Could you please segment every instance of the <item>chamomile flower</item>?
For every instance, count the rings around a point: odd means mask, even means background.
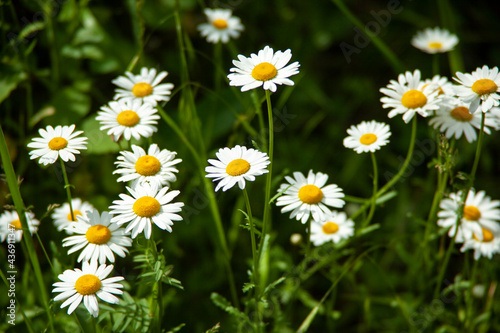
[[[389,142],[388,138],[391,136],[389,125],[372,121],[368,122],[364,121],[355,126],[353,124],[346,132],[350,135],[345,138],[343,142],[345,147],[354,149],[358,154],[364,152],[374,152]]]
[[[499,106],[500,95],[496,93],[500,92],[500,76],[498,67],[495,67],[490,70],[488,66],[484,65],[482,68],[478,68],[470,74],[468,73],[464,74],[460,72],[456,72],[457,78],[453,78],[461,85],[455,87],[456,94],[465,102],[470,104],[469,109],[471,113],[474,113],[481,103],[481,108],[482,112],[486,112],[494,106]]]
[[[72,233],[72,229],[65,229],[77,221],[77,215],[85,215],[87,211],[91,211],[95,208],[88,202],[83,201],[79,198],[73,198],[71,202],[73,210],[73,215],[71,215],[70,207],[68,201],[59,207],[54,209],[54,211],[51,216],[58,231],[66,230],[64,231],[71,236]]]
[[[87,139],[86,137],[77,137],[84,132],[82,131],[78,131],[74,132],[75,125],[69,126],[57,126],[54,128],[51,126],[47,126],[46,129],[39,129],[40,138],[33,138],[32,141],[26,146],[35,150],[29,151],[30,159],[40,158],[38,163],[46,165],[55,163],[59,157],[65,162],[71,161],[75,161],[75,154],[80,154],[79,150],[86,149]]]
[[[411,40],[411,44],[422,51],[430,54],[450,52],[455,47],[458,42],[458,38],[455,34],[451,34],[448,30],[435,27],[434,29],[430,28],[418,32]]]
[[[483,227],[479,232],[475,232],[472,238],[465,240],[465,241],[461,249],[462,253],[470,249],[474,249],[474,259],[477,260],[481,257],[487,257],[490,259],[492,258],[493,254],[500,253],[500,224],[496,224],[494,228],[489,229]]]
[[[290,60],[292,56],[290,49],[288,49],[284,52],[280,51],[274,52],[269,46],[265,46],[264,49],[259,51],[258,54],[251,54],[249,58],[242,55],[238,55],[238,60],[233,60],[234,67],[230,69],[231,74],[228,75],[230,86],[241,86],[242,92],[257,88],[262,86],[264,90],[269,90],[273,92],[277,90],[277,85],[285,84],[291,86],[295,83],[289,77],[299,73],[299,63],[295,62],[287,66],[286,65]]]
[[[295,218],[303,223],[307,222],[310,216],[316,221],[325,219],[326,214],[331,212],[327,206],[338,208],[342,208],[345,203],[341,198],[345,196],[341,188],[334,184],[325,185],[328,179],[328,175],[319,172],[315,174],[310,170],[307,178],[300,172],[293,172],[294,177],[284,176],[288,183],[281,184],[279,191],[283,193],[277,200],[276,206],[284,206],[281,211],[283,213],[291,212],[290,219]]]
[[[455,96],[455,92],[454,85],[449,81],[447,77],[438,75],[434,75],[431,79],[425,79],[422,88],[424,88],[431,85],[438,91],[438,96],[445,97],[453,98]]]
[[[4,211],[0,216],[0,242],[4,242],[7,238],[8,243],[16,242],[20,242],[23,235],[23,231],[21,223],[17,211]],[[36,232],[40,223],[32,212],[26,212],[25,214],[30,232],[32,234]]]
[[[399,114],[403,114],[403,119],[407,124],[413,117],[417,113],[424,117],[426,117],[439,108],[439,100],[438,96],[439,92],[434,85],[428,85],[424,87],[425,83],[420,79],[421,75],[418,69],[412,73],[408,71],[404,74],[400,74],[397,81],[391,80],[386,89],[381,87],[380,91],[387,96],[380,98],[383,108],[391,108],[388,117],[391,118]]]
[[[97,267],[97,261],[91,262],[84,262],[81,269],[67,270],[58,276],[59,282],[54,283],[53,293],[61,293],[54,297],[54,301],[66,300],[62,303],[61,308],[69,306],[67,313],[71,314],[83,300],[83,304],[93,317],[97,317],[99,313],[98,298],[106,302],[113,304],[119,303],[119,299],[115,295],[122,295],[122,291],[123,285],[117,282],[125,279],[120,276],[107,278],[115,266],[111,265],[107,266],[103,264]]]
[[[208,23],[201,24],[197,27],[203,37],[206,37],[208,42],[213,43],[219,43],[217,42],[227,43],[232,38],[239,38],[240,32],[244,30],[244,27],[238,17],[232,15],[232,10],[228,9],[212,9],[206,8],[204,12],[208,20]]]
[[[82,250],[77,260],[78,262],[87,261],[98,260],[100,264],[104,264],[108,260],[113,263],[115,259],[114,253],[121,257],[125,257],[128,252],[127,247],[132,246],[132,241],[129,237],[125,235],[124,229],[115,223],[111,223],[111,215],[105,211],[99,216],[99,211],[95,210],[87,212],[88,215],[78,215],[78,222],[73,222],[68,228],[76,235],[68,237],[63,240],[63,247],[73,246],[68,251],[68,255],[77,251]]]
[[[151,104],[147,103],[143,104],[141,100],[120,100],[116,101],[111,101],[108,106],[102,106],[96,119],[101,122],[101,130],[108,129],[107,134],[113,136],[116,142],[123,136],[126,140],[130,140],[133,136],[137,141],[142,137],[150,137],[153,133],[157,131],[157,120],[161,118]]]
[[[143,231],[147,239],[151,238],[152,226],[154,222],[160,229],[172,232],[173,221],[181,221],[182,217],[177,214],[185,204],[181,202],[173,203],[170,202],[181,192],[177,190],[170,192],[168,187],[160,188],[153,184],[145,183],[143,184],[138,184],[133,188],[127,187],[128,192],[132,195],[122,194],[119,195],[122,200],[115,200],[110,208],[113,215],[111,222],[121,225],[128,223],[125,232],[130,233],[133,240]]]
[[[316,247],[330,241],[337,243],[344,239],[351,237],[354,233],[354,222],[350,219],[348,219],[345,212],[332,211],[325,214],[324,218],[317,221],[311,221],[311,241]]]
[[[209,159],[208,162],[212,165],[205,168],[207,173],[206,177],[213,178],[214,183],[219,181],[215,189],[217,192],[221,187],[224,192],[231,188],[237,183],[240,189],[244,189],[246,184],[245,181],[254,181],[256,177],[268,172],[267,167],[270,163],[268,155],[257,150],[237,145],[232,148],[222,148],[216,153],[217,159]]]
[[[115,100],[122,99],[126,101],[139,101],[145,103],[150,103],[152,106],[156,106],[158,101],[167,101],[170,99],[171,91],[175,86],[171,83],[159,84],[168,74],[165,70],[157,74],[157,72],[155,68],[150,69],[143,67],[139,75],[135,75],[130,72],[125,73],[126,76],[120,76],[111,82],[118,86],[114,98]]]

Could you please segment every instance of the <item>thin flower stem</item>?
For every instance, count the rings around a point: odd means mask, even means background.
[[[152,327],[158,330],[161,330],[161,324],[163,315],[162,302],[162,292],[161,285],[162,281],[161,280],[154,283],[152,292],[151,297],[151,302],[152,306],[151,307],[150,314],[153,319]],[[146,257],[148,256],[148,252],[151,251],[155,262],[158,261],[158,252],[156,244],[153,235],[153,230],[151,236],[148,240],[148,246],[146,249]]]
[[[457,227],[454,238],[452,237],[446,252],[444,260],[440,266],[436,286],[434,292],[434,299],[438,299],[440,295],[440,292],[442,283],[451,254],[454,248],[455,242],[456,234],[458,231],[458,227]],[[458,220],[461,218],[457,219]]]
[[[376,159],[375,154],[374,152],[370,152],[373,168],[373,194],[371,199],[371,203],[370,210],[368,216],[364,221],[361,226],[361,229],[365,228],[370,222],[374,214],[376,207],[377,196],[378,186],[378,171]]]
[[[472,290],[474,286],[476,281],[479,262],[479,260],[474,260],[474,263],[472,268],[472,272],[469,278],[469,285],[468,290],[466,294],[466,310],[465,327],[469,329],[469,332],[473,332],[473,327],[474,327],[473,323],[474,319],[473,312],[474,307],[473,305],[474,301],[474,297],[472,297]]]
[[[68,178],[64,162],[61,158],[59,158],[63,175],[64,180],[65,184],[64,188],[66,189],[66,192],[70,209],[71,216],[73,221],[77,220],[74,214],[72,205],[71,186],[73,186],[69,184]]]
[[[252,92],[252,99],[258,119],[259,123],[259,140],[263,150],[267,152],[268,151],[267,142],[265,135],[265,129],[266,129],[262,112],[261,107],[261,102],[259,98],[256,90],[254,89]]]
[[[469,174],[470,180],[470,187],[472,187],[474,183],[477,170],[481,153],[483,137],[484,136],[485,116],[485,112],[482,112],[481,123],[481,125],[477,143],[476,153],[475,156],[472,169],[470,175]],[[482,111],[478,111],[476,112],[480,112]]]

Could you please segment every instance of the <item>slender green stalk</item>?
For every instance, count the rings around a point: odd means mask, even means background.
[[[70,209],[71,216],[73,221],[76,221],[76,218],[74,214],[72,206],[72,202],[71,189],[72,185],[69,184],[69,182],[65,166],[64,161],[60,158],[59,158],[63,175],[64,180],[65,184],[64,188],[66,189],[66,192]]]
[[[152,318],[152,322],[151,329],[157,330],[161,330],[161,324],[163,315],[162,302],[162,291],[161,286],[162,280],[154,282],[153,289],[151,295],[151,303],[150,314]],[[146,249],[146,257],[148,256],[148,252],[151,252],[154,258],[155,262],[158,261],[158,253],[155,241],[153,235],[153,230],[151,236],[148,240],[148,246]]]
[[[448,265],[451,254],[454,248],[455,242],[455,237],[456,236],[452,237],[445,254],[445,257],[442,263],[439,267],[440,267],[436,284],[434,292],[434,299],[438,299],[440,295],[440,292],[443,279],[445,273]],[[456,231],[457,233],[458,231],[458,225]],[[461,218],[456,219],[460,221]]]
[[[369,224],[374,214],[374,212],[376,208],[377,194],[378,188],[378,171],[376,159],[375,154],[374,152],[370,152],[373,168],[373,192],[371,200],[370,210],[368,214],[368,216],[363,222],[360,229],[362,230],[364,228]]]
[[[258,96],[258,92],[254,89],[252,92],[252,99],[258,119],[259,123],[259,140],[263,150],[268,151],[267,142],[265,135],[265,130],[266,128],[261,108],[261,102]]]
[[[471,172],[469,176],[470,178],[470,187],[472,187],[474,183],[477,170],[481,153],[482,147],[482,143],[484,135],[485,117],[485,113],[480,110],[475,112],[482,112],[481,123],[477,144],[476,152]]]
[[[474,324],[473,326],[474,318],[473,310],[474,308],[474,298],[472,295],[472,290],[475,285],[478,271],[479,260],[475,260],[472,268],[472,272],[469,278],[469,286],[466,295],[466,313],[465,326],[469,332],[473,332]]]

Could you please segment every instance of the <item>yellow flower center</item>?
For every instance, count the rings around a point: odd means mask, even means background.
[[[136,200],[136,201],[133,205],[133,210],[135,214],[141,217],[151,217],[155,215],[160,211],[161,207],[161,206],[157,199],[148,196],[144,196]]]
[[[98,244],[106,244],[110,239],[112,235],[111,234],[110,230],[106,226],[100,225],[94,225],[89,228],[86,233],[86,237],[89,242],[89,243]]]
[[[120,112],[117,117],[117,121],[120,125],[128,127],[132,127],[139,123],[140,119],[137,113],[131,110],[126,110],[121,112]]]
[[[137,160],[135,164],[135,168],[136,172],[143,176],[151,176],[157,174],[161,169],[161,164],[160,162],[156,157],[148,155],[146,155],[141,157]]]
[[[73,210],[73,216],[71,215],[71,211],[67,216],[67,220],[70,221],[76,222],[77,220],[76,216],[79,215],[84,215],[78,210]]]
[[[67,147],[68,142],[65,138],[59,137],[55,137],[49,141],[48,145],[51,150],[60,150],[66,147]]]
[[[227,21],[223,19],[217,19],[212,22],[212,23],[215,28],[220,29],[224,29],[228,27]]]
[[[148,83],[144,82],[140,82],[140,83],[135,84],[133,88],[132,87],[132,92],[134,95],[135,96],[140,98],[151,95],[153,91],[153,87]]]
[[[274,78],[277,74],[277,70],[275,66],[270,63],[266,62],[263,62],[255,66],[251,73],[252,77],[257,80],[260,81],[267,81]]]
[[[473,206],[465,206],[464,209],[464,213],[463,217],[468,220],[471,221],[478,221],[481,216],[481,213],[477,207]]]
[[[497,91],[498,88],[497,84],[493,81],[489,79],[480,79],[475,82],[474,83],[471,88],[472,90],[473,91],[479,95],[489,94]]]
[[[482,227],[483,238],[482,242],[491,242],[494,238],[493,234],[490,230],[483,228]],[[473,234],[474,239],[478,241],[479,241],[477,237],[474,235]]]
[[[424,106],[427,102],[427,98],[421,91],[415,90],[409,90],[409,91],[405,93],[402,97],[401,101],[403,106],[407,108],[412,109],[418,108]]]
[[[226,168],[226,173],[230,175],[231,176],[238,176],[246,173],[250,169],[250,165],[246,160],[242,159],[235,159],[228,164]]]
[[[374,143],[377,139],[377,137],[375,134],[371,133],[366,133],[368,134],[363,134],[360,138],[360,143],[364,145],[370,145]]]
[[[316,204],[320,202],[322,200],[323,196],[323,192],[317,186],[313,185],[305,185],[300,188],[298,195],[300,200],[305,203],[310,204]]]
[[[89,295],[94,294],[98,291],[99,291],[101,287],[101,283],[100,279],[96,276],[91,274],[86,274],[77,279],[75,283],[75,288],[78,293],[85,296],[85,295]]]
[[[468,108],[463,106],[461,106],[454,108],[450,113],[451,117],[452,117],[456,120],[463,122],[469,122],[473,117],[472,113],[471,115]]]
[[[432,49],[441,49],[443,47],[442,43],[438,42],[432,42],[428,44],[428,47]]]
[[[20,220],[15,220],[11,222],[10,225],[14,228],[19,230],[23,228],[22,227]]]
[[[322,229],[325,234],[332,234],[336,233],[339,229],[339,225],[333,222],[328,222],[323,225]]]

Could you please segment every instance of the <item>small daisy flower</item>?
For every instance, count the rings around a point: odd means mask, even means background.
[[[4,242],[7,238],[8,243],[16,242],[20,242],[23,235],[23,231],[20,219],[17,211],[4,211],[0,216],[0,242]],[[31,234],[35,233],[38,229],[39,223],[41,222],[34,218],[36,216],[31,212],[27,212],[25,213],[28,224],[29,229]]]
[[[310,170],[307,178],[300,172],[293,172],[294,177],[284,176],[288,183],[281,184],[279,192],[284,191],[282,196],[278,197],[276,204],[278,206],[284,206],[281,211],[283,213],[291,212],[290,219],[295,218],[305,224],[311,215],[316,221],[325,219],[326,214],[331,212],[327,206],[338,208],[342,208],[345,203],[341,198],[345,197],[341,188],[334,184],[324,186],[328,179],[328,175],[319,172],[315,174]]]
[[[119,100],[117,101],[111,101],[108,106],[102,106],[96,119],[101,122],[100,130],[108,130],[107,135],[113,135],[115,141],[118,141],[123,136],[126,140],[130,140],[133,136],[137,141],[142,137],[150,137],[153,133],[157,131],[157,120],[161,118],[151,104],[147,103],[142,104],[141,100]]]
[[[289,77],[299,73],[299,63],[295,62],[285,67],[290,60],[292,56],[290,49],[288,49],[284,52],[280,51],[275,52],[268,45],[264,49],[259,51],[257,55],[253,54],[248,58],[242,55],[238,55],[238,60],[233,60],[234,67],[230,69],[230,72],[235,72],[228,75],[230,86],[241,86],[242,92],[263,86],[263,89],[275,92],[277,89],[277,85],[285,84],[291,86],[295,83]]]
[[[125,236],[124,230],[118,225],[111,222],[111,215],[106,211],[99,215],[99,211],[95,210],[87,212],[88,215],[78,215],[78,221],[71,224],[68,228],[76,235],[68,237],[63,240],[63,247],[72,246],[68,251],[68,255],[83,249],[77,260],[78,262],[87,261],[98,260],[100,264],[106,263],[106,259],[113,263],[115,262],[114,252],[121,257],[125,257],[128,252],[126,248],[132,246],[132,240],[127,236]]]
[[[65,203],[61,206],[55,209],[51,216],[58,231],[64,230],[67,234],[71,235],[72,233],[71,229],[65,229],[77,221],[77,215],[85,215],[87,211],[93,211],[94,207],[89,203],[82,200],[78,198],[73,198],[71,202],[73,210],[73,217],[71,214],[69,203]]]
[[[487,257],[490,259],[492,258],[493,254],[500,253],[500,224],[496,224],[495,228],[489,229],[485,228],[481,228],[480,232],[475,232],[472,238],[465,240],[460,252],[464,252],[470,249],[474,249],[474,259],[477,260],[481,257]]]
[[[154,183],[159,186],[168,185],[172,182],[176,181],[175,173],[179,172],[173,165],[180,163],[182,159],[174,159],[177,153],[166,149],[160,150],[157,144],[152,144],[148,149],[147,155],[145,150],[139,146],[133,145],[131,147],[133,152],[125,151],[120,152],[121,156],[118,156],[115,163],[119,168],[112,173],[123,175],[116,181],[121,182],[136,181],[142,184],[145,182]]]
[[[451,51],[455,47],[458,42],[458,38],[455,34],[451,34],[448,30],[435,27],[434,29],[428,28],[422,31],[417,32],[417,34],[412,38],[411,43],[414,46],[424,52],[431,54],[439,53],[443,53]]]
[[[210,9],[206,8],[204,12],[209,22],[207,23],[201,24],[197,27],[203,37],[207,37],[207,41],[211,43],[218,43],[220,40],[222,43],[226,43],[232,38],[239,38],[240,32],[244,30],[244,27],[238,17],[232,15],[232,10],[228,9]]]
[[[118,88],[114,97],[115,100],[122,99],[126,101],[139,101],[143,103],[149,103],[153,106],[156,106],[158,101],[167,101],[170,99],[171,91],[175,86],[171,83],[159,84],[168,74],[165,70],[157,74],[156,69],[148,69],[144,67],[141,70],[140,75],[135,75],[130,72],[125,73],[126,76],[120,76],[112,81]]]
[[[455,87],[456,94],[465,102],[470,104],[469,108],[471,113],[474,113],[481,103],[481,108],[482,112],[486,112],[494,106],[499,106],[500,95],[496,93],[500,92],[500,76],[498,67],[495,67],[490,70],[488,66],[484,65],[482,68],[478,68],[470,74],[466,73],[456,72],[457,78],[452,78],[461,84]]]
[[[325,214],[324,218],[318,221],[312,221],[311,226],[311,241],[316,247],[330,241],[337,243],[344,239],[351,237],[354,233],[354,222],[350,219],[348,219],[346,213],[342,212],[333,211]]]
[[[364,152],[374,152],[389,142],[388,138],[391,136],[390,128],[387,124],[374,121],[368,122],[364,121],[359,124],[348,129],[347,132],[349,136],[345,138],[343,142],[345,147],[354,149],[358,154]]]
[[[181,202],[173,203],[170,202],[181,192],[177,190],[167,192],[169,188],[167,187],[160,188],[145,182],[144,184],[138,184],[133,188],[127,187],[128,192],[132,195],[122,194],[119,195],[122,200],[115,200],[110,208],[113,215],[111,222],[120,225],[128,223],[125,233],[132,233],[131,237],[134,239],[143,231],[148,240],[151,236],[151,227],[154,222],[160,229],[172,232],[173,221],[181,221],[182,217],[177,214],[185,204]]]
[[[29,152],[30,159],[40,158],[38,163],[46,165],[55,163],[59,156],[64,162],[75,161],[75,157],[74,154],[80,154],[80,149],[86,149],[87,139],[86,137],[76,137],[83,133],[83,131],[79,131],[73,132],[75,128],[75,124],[70,126],[57,126],[54,128],[51,126],[47,126],[46,129],[39,129],[39,134],[43,137],[39,138],[33,138],[31,144],[30,142],[27,146],[35,149]]]
[[[206,177],[213,178],[214,183],[219,181],[214,191],[218,191],[221,187],[224,192],[231,188],[237,183],[240,189],[244,189],[247,181],[254,181],[256,176],[268,173],[267,167],[270,163],[268,155],[257,150],[238,145],[232,148],[222,148],[216,153],[217,159],[209,159],[208,162],[212,165],[205,168],[207,173]]]
[[[394,80],[390,81],[386,88],[381,88],[380,91],[387,96],[380,98],[383,108],[392,108],[387,117],[392,118],[399,114],[403,114],[403,119],[407,124],[413,117],[417,113],[424,117],[426,117],[439,108],[440,97],[438,98],[439,92],[434,85],[428,85],[424,87],[425,83],[420,79],[421,75],[418,69],[412,73],[408,71],[404,74],[400,74],[398,78],[398,82]]]
[[[65,300],[60,307],[63,308],[69,305],[67,314],[71,314],[83,300],[83,303],[92,316],[97,317],[99,313],[98,298],[106,302],[113,304],[119,303],[119,299],[115,295],[122,295],[122,291],[123,285],[117,282],[125,279],[119,276],[107,278],[113,269],[113,265],[106,266],[104,263],[98,267],[96,261],[84,262],[81,269],[67,270],[58,276],[59,282],[54,283],[53,293],[61,293],[54,297],[54,301]]]
[[[424,80],[424,84],[422,87],[422,89],[428,86],[432,85],[438,92],[438,96],[453,97],[455,96],[455,92],[454,85],[449,81],[447,77],[438,75],[436,75],[429,79]]]

